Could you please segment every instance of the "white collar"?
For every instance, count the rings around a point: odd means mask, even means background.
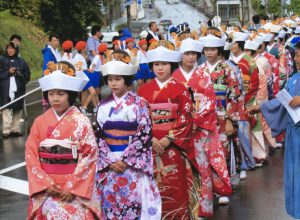
[[[129,91],[127,92],[121,97],[119,97],[113,93],[112,92],[115,102],[118,104],[128,95]]]
[[[65,111],[65,113],[63,113],[60,117],[53,108],[51,108],[58,121],[60,121],[71,109],[75,106],[71,106],[70,108]]]
[[[276,42],[272,43],[274,44],[268,46],[268,48],[267,48],[269,52],[271,51],[273,47],[278,43]]]
[[[216,67],[222,60],[218,60],[214,65],[211,65],[207,60],[206,62],[209,69],[209,72],[212,73]]]
[[[240,55],[236,57],[231,53],[230,58],[230,60],[234,61],[236,64],[240,61],[245,54],[246,53],[243,53]]]
[[[263,56],[263,54],[259,54],[255,56],[254,60],[256,61],[259,57]]]
[[[166,82],[160,82],[156,77],[155,79],[160,89],[163,89],[168,83],[172,78],[171,76],[171,78],[165,81]]]
[[[151,31],[148,32],[157,40],[159,40],[159,36],[153,32]]]
[[[54,49],[51,45],[48,45],[48,47],[51,51],[52,53],[55,57],[57,62],[60,62],[61,61],[61,57],[58,51],[58,49]]]
[[[197,67],[197,63],[195,63],[195,65],[191,71],[190,72],[186,72],[181,66],[179,67],[181,72],[186,80],[188,82],[193,74],[195,70]]]

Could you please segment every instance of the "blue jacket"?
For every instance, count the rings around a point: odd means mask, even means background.
[[[43,59],[43,64],[42,71],[44,72],[45,69],[47,69],[47,65],[49,61],[54,61],[52,62],[57,63],[57,61],[54,55],[50,49],[50,47],[49,49],[47,43],[44,49],[42,49]],[[43,76],[43,73],[42,74]]]

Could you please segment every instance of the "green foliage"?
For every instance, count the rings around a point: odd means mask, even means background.
[[[288,6],[288,10],[291,11],[292,11],[296,14],[300,15],[300,0],[291,0],[291,4],[292,5]]]
[[[101,25],[101,16],[97,2],[93,1],[85,0],[50,0],[46,1],[41,1],[40,10],[42,23],[42,27],[44,27],[47,32],[53,32],[57,33],[60,37],[62,41],[68,39],[75,41],[86,39],[86,27],[92,23],[96,23]]]
[[[44,29],[44,31],[48,33],[53,32],[59,35],[61,41],[68,39],[75,41],[86,39],[86,27],[94,23],[101,25],[102,23],[101,16],[98,4],[98,1],[82,0],[12,0],[0,0],[0,11],[9,10],[11,14],[28,19],[37,25]]]
[[[279,0],[269,0],[269,13],[275,15],[280,16],[281,14],[281,1]]]
[[[32,24],[31,22],[26,19],[14,16],[12,16],[8,11],[0,12],[0,25],[1,29],[0,34],[0,46],[3,50],[8,41],[9,37],[13,34],[18,34],[22,36],[22,40],[20,48],[20,54],[22,58],[26,61],[30,68],[31,72],[31,78],[36,79],[41,76],[42,58],[41,47],[42,49],[47,41],[47,37],[45,33],[40,29]]]
[[[251,0],[252,6],[254,10],[255,10],[257,14],[261,16],[265,14],[265,7],[261,5],[261,0]]]

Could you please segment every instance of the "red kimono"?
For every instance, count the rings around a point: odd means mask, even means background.
[[[173,78],[170,78],[166,85],[161,89],[155,79],[141,86],[139,90],[139,95],[143,97],[150,103],[151,109],[151,113],[153,124],[153,136],[159,140],[164,137],[168,137],[172,140],[170,145],[165,149],[164,153],[159,155],[153,150],[154,164],[154,173],[160,192],[162,200],[162,206],[163,218],[170,219],[189,219],[191,215],[198,219],[198,209],[199,203],[198,196],[200,192],[200,181],[196,172],[191,164],[196,164],[194,148],[189,142],[192,132],[192,113],[193,109],[190,94],[182,84],[178,82]]]
[[[209,216],[213,214],[213,199],[212,186],[213,184],[214,191],[222,195],[230,195],[232,191],[231,189],[230,180],[225,158],[219,138],[219,133],[217,128],[216,97],[212,84],[210,83],[210,77],[203,72],[198,67],[192,74],[189,80],[187,80],[181,70],[179,69],[173,73],[173,77],[184,84],[186,87],[190,87],[192,89],[195,103],[194,104],[194,123],[196,128],[190,145],[194,145],[196,152],[196,156],[198,167],[202,180],[202,185],[200,199],[200,216]]]
[[[28,176],[30,201],[29,202],[28,219],[71,219],[75,218],[82,219],[101,219],[101,207],[96,195],[95,179],[97,152],[97,146],[95,137],[89,119],[85,116],[75,107],[70,107],[61,120],[58,120],[54,112],[51,108],[35,120],[32,126],[26,145],[25,157]],[[62,189],[71,193],[76,197],[70,202],[64,202],[58,197],[52,197],[44,190],[53,185],[58,185]]]
[[[241,68],[243,80],[245,92],[245,103],[246,105],[250,104],[251,105],[254,101],[258,90],[259,84],[259,73],[254,60],[249,56],[246,54],[244,54],[241,59],[237,62],[237,65]]]
[[[279,81],[279,77],[280,73],[279,68],[279,61],[271,54],[267,52],[264,52],[262,55],[266,58],[267,58],[269,62],[271,65],[272,69],[272,73],[271,77],[269,76],[268,75],[268,79],[269,99],[270,99],[274,98],[279,91],[280,90]]]

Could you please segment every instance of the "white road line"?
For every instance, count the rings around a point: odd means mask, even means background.
[[[0,188],[6,190],[22,194],[27,195],[29,195],[29,192],[28,181],[21,180],[5,176],[0,175]]]
[[[25,162],[23,162],[18,164],[17,164],[7,168],[0,170],[0,175],[8,172],[15,169],[25,166]]]

